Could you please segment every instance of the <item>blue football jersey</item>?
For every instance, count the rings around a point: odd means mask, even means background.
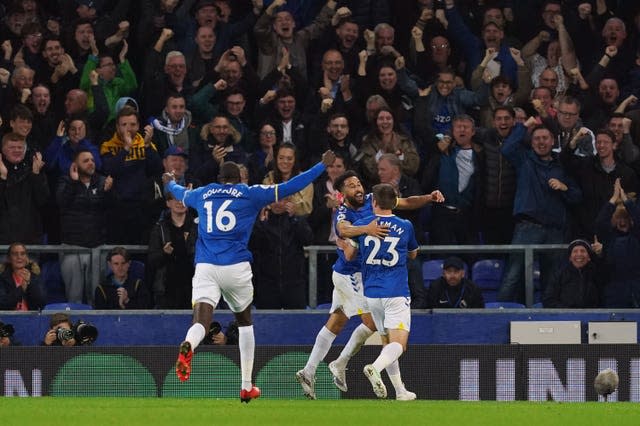
[[[352,224],[365,217],[369,217],[373,215],[372,202],[372,194],[370,193],[365,195],[363,206],[356,210],[349,207],[343,204],[335,211],[333,218],[333,224],[336,235],[339,235],[337,224],[342,221],[346,221]],[[333,266],[333,270],[341,274],[350,275],[360,271],[360,259],[358,258],[351,261],[347,261],[344,256],[344,252],[338,248],[337,250],[338,258]]]
[[[378,223],[387,225],[390,233],[383,239],[365,235],[358,236],[358,243],[365,297],[374,298],[410,297],[410,292],[408,284],[407,253],[418,248],[413,227],[410,221],[398,217],[394,215],[384,216],[377,215],[362,219],[353,224],[357,226],[369,224],[377,216]]]
[[[196,245],[195,263],[206,263],[218,265],[229,265],[252,260],[252,256],[247,247],[254,223],[260,210],[267,205],[300,191],[322,174],[325,168],[321,162],[314,167],[282,184],[272,185],[219,184],[215,183],[192,190],[188,190],[172,181],[167,184],[167,188],[176,198],[197,211],[199,220],[198,229],[199,233]]]

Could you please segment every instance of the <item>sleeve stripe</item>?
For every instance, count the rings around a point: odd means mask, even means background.
[[[274,189],[275,191],[275,202],[278,202],[279,200],[279,196],[278,191],[279,185],[277,184]]]

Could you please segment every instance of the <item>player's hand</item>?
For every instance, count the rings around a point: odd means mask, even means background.
[[[334,163],[336,157],[334,152],[330,150],[328,150],[323,153],[322,158],[322,163],[327,167]]]
[[[337,237],[339,238],[336,238],[336,246],[340,249],[344,251],[346,250],[351,243],[350,244],[349,239],[345,239],[341,238]]]
[[[365,226],[365,234],[376,237],[380,239],[384,238],[389,234],[389,230],[388,226],[379,224],[376,217],[376,219],[372,220],[369,224]]]

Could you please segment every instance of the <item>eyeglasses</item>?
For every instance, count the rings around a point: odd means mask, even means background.
[[[568,117],[576,116],[579,114],[575,112],[559,111],[558,110],[558,114],[565,116],[570,116]]]
[[[449,48],[449,44],[445,43],[441,43],[443,44],[432,44],[430,47],[435,50],[438,49],[444,49]]]
[[[271,137],[276,135],[276,132],[274,131],[262,131],[259,133],[263,136],[266,136]]]

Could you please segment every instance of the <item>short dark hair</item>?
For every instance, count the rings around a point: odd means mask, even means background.
[[[126,105],[122,107],[122,108],[117,114],[116,119],[116,123],[118,123],[120,118],[123,117],[131,116],[135,116],[138,121],[139,124],[140,122],[140,118],[138,112],[134,107],[127,105]]]
[[[81,154],[85,153],[89,153],[93,155],[93,152],[86,148],[79,148],[78,150],[74,152],[73,157],[73,161],[75,162]],[[95,157],[94,160],[95,162]]]
[[[232,184],[236,184],[241,182],[241,176],[240,169],[237,163],[231,161],[227,161],[222,164],[218,176],[218,182],[223,184],[227,183]]]
[[[493,117],[495,118],[497,112],[501,111],[505,111],[513,118],[515,118],[515,111],[512,107],[504,105],[500,105],[495,108],[493,112]]]
[[[118,246],[116,247],[115,247],[108,253],[107,258],[108,261],[111,261],[112,257],[118,255],[122,256],[125,260],[125,262],[129,262],[130,260],[130,254],[124,247]]]
[[[555,133],[548,127],[544,125],[540,124],[533,127],[533,128],[531,131],[531,137],[533,137],[533,134],[537,131],[542,130],[546,130],[553,136],[551,137],[555,137]]]
[[[361,181],[359,174],[352,170],[348,170],[345,172],[337,178],[333,184],[334,188],[338,190],[338,191],[342,191],[344,184],[346,180],[352,177],[356,177],[357,179]]]
[[[67,323],[71,324],[71,319],[69,315],[65,313],[56,313],[52,315],[50,319],[49,326],[51,329],[55,327],[64,322],[69,322]]]
[[[15,132],[10,132],[5,134],[2,138],[2,144],[3,148],[9,141],[20,141],[26,144],[26,142],[25,138],[21,135]]]
[[[391,210],[396,206],[397,200],[397,193],[393,186],[389,184],[378,184],[373,187],[373,196],[378,206],[383,209],[387,210]]]
[[[19,118],[31,121],[33,121],[33,114],[31,110],[26,106],[22,104],[15,104],[11,110],[10,115],[10,120],[15,120]]]
[[[601,134],[603,134],[609,137],[614,144],[616,142],[616,138],[614,133],[610,130],[605,128],[601,128],[594,132],[594,137],[596,137]]]

